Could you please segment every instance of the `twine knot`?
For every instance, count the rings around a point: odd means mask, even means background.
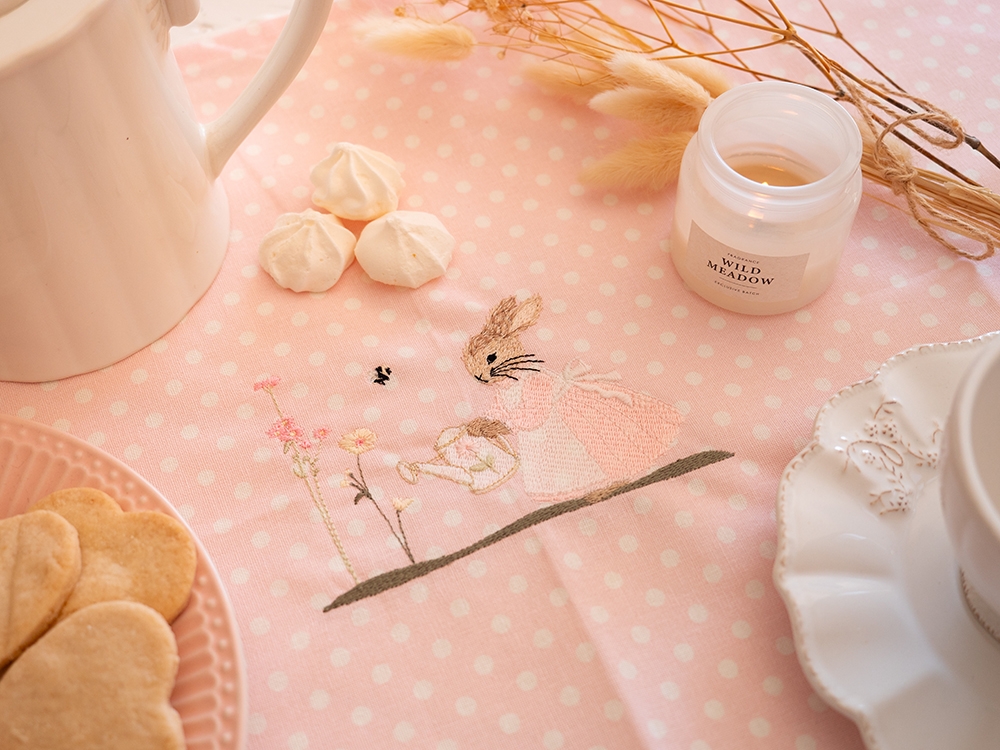
[[[911,141],[897,131],[904,126],[925,142],[944,149],[953,149],[962,146],[966,139],[963,127],[958,119],[928,101],[886,88],[876,81],[865,81],[860,84],[841,74],[838,78],[844,98],[855,106],[869,137],[865,139],[864,170],[887,186],[896,194],[904,197],[913,217],[926,233],[954,253],[973,260],[982,260],[992,256],[996,248],[993,236],[971,223],[923,189],[921,171],[911,163],[906,152],[899,153],[888,145],[885,137],[892,135],[913,146]],[[985,250],[977,254],[962,250],[943,236],[937,229],[942,228],[974,239],[985,246]],[[907,97],[919,110],[911,110],[887,123],[875,113],[896,115],[884,102]],[[929,126],[921,129],[918,124]]]

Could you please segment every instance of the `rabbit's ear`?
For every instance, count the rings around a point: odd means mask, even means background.
[[[512,331],[512,325],[511,323],[517,303],[516,299],[513,295],[502,300],[492,309],[481,333],[498,338],[509,335]]]
[[[511,333],[520,333],[536,323],[540,316],[542,309],[542,301],[540,295],[534,294],[523,302],[513,313],[509,325],[509,329]]]

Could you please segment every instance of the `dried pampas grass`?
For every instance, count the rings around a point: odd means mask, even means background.
[[[355,33],[363,44],[377,51],[428,61],[441,62],[462,60],[469,56],[476,44],[476,38],[468,28],[455,23],[432,23],[421,19],[402,17],[371,17],[354,25]]]
[[[620,149],[605,156],[584,168],[580,176],[581,180],[594,185],[634,190],[643,189],[661,190],[677,179],[684,150],[695,132],[686,131],[633,139]]]
[[[630,86],[596,94],[589,102],[589,106],[596,111],[663,130],[696,130],[704,110],[704,106],[695,108],[672,100],[659,92]]]
[[[607,71],[601,71],[565,63],[555,60],[532,60],[526,62],[523,67],[524,77],[548,94],[567,98],[579,104],[585,104],[595,95],[615,87],[616,81],[608,75]]]
[[[676,179],[684,149],[696,129],[704,110],[714,97],[731,87],[730,83],[715,66],[700,59],[676,58],[655,59],[646,53],[618,50],[592,59],[589,66],[552,59],[529,60],[524,67],[524,76],[546,92],[587,104],[596,111],[634,122],[650,130],[649,134],[629,140],[625,146],[592,162],[579,175],[584,183],[627,190],[661,190]],[[469,29],[453,21],[434,22],[397,13],[395,17],[371,17],[355,25],[354,30],[362,44],[377,51],[428,61],[461,60],[468,56],[477,42]],[[486,0],[495,4],[502,0]],[[491,13],[499,13],[499,5]]]
[[[596,94],[589,101],[589,106],[596,111],[638,123],[662,131],[684,132],[696,130],[702,114],[712,99],[712,95],[701,83],[680,70],[635,52],[616,52],[605,64],[613,79],[625,83],[616,88]],[[712,81],[713,87],[719,88],[719,81]]]
[[[609,71],[630,86],[658,93],[666,99],[693,109],[702,110],[707,106],[711,98],[707,90],[695,80],[680,71],[637,53],[627,52],[617,52],[606,64]]]
[[[697,57],[685,57],[683,58],[655,58],[660,62],[687,76],[702,86],[712,98],[716,98],[727,91],[732,87],[732,83],[723,72],[722,66]]]
[[[908,211],[933,239],[959,255],[978,260],[992,256],[1000,243],[1000,196],[967,176],[936,152],[965,145],[1000,169],[1000,159],[945,110],[902,89],[844,36],[826,0],[814,0],[823,17],[816,23],[798,23],[778,5],[781,0],[734,0],[731,8],[718,7],[710,0],[637,0],[629,6],[629,21],[619,22],[591,0],[410,0],[395,10],[403,18],[419,17],[421,5],[437,15],[442,8],[457,6],[457,13],[439,25],[461,28],[454,22],[464,14],[484,14],[489,21],[487,39],[477,44],[494,48],[501,58],[513,49],[532,59],[525,76],[547,91],[589,104],[594,109],[636,122],[650,131],[584,169],[583,181],[627,189],[660,189],[670,182],[693,125],[694,114],[731,87],[727,72],[742,79],[785,80],[811,86],[853,106],[875,137],[866,146],[862,166],[865,177],[904,197]],[[755,63],[756,53],[782,46],[796,50],[805,59],[804,72],[790,72]],[[401,38],[377,47],[389,52],[432,59],[458,59],[472,49],[463,29],[460,55],[416,54],[406,48],[411,39]],[[822,51],[833,42],[865,70],[859,71]],[[953,244],[948,231],[982,244],[983,252],[970,252]],[[917,155],[942,171],[938,173],[913,166]]]
[[[596,111],[638,123],[652,132],[631,140],[623,147],[599,159],[584,169],[580,176],[582,182],[613,189],[636,190],[661,190],[676,179],[685,147],[693,135],[706,108],[713,98],[709,89],[721,93],[729,88],[729,83],[718,73],[697,64],[703,61],[678,61],[691,64],[672,65],[675,61],[656,60],[640,53],[617,51],[604,62],[610,76],[619,84],[616,88],[596,94],[589,100],[589,106]]]

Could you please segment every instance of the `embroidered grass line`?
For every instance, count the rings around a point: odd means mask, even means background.
[[[732,457],[732,452],[717,450],[708,450],[691,455],[659,468],[636,480],[589,493],[581,497],[557,503],[537,509],[467,547],[443,556],[386,572],[368,579],[342,594],[324,608],[325,612],[374,596],[429,574],[454,562],[504,540],[526,529],[554,518],[604,501],[616,496],[672,478]]]

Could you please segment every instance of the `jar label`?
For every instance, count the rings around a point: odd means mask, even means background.
[[[805,270],[809,257],[808,253],[790,256],[773,256],[759,255],[735,249],[711,237],[696,223],[692,221],[687,250],[687,267],[689,271],[727,296],[764,301],[782,301],[796,298],[799,294]]]

